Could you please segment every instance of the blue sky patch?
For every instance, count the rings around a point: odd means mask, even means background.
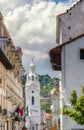
[[[67,2],[69,0],[54,0],[52,1],[59,2]]]

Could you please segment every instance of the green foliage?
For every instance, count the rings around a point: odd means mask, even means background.
[[[80,88],[82,89],[82,93],[84,94],[84,87]]]
[[[45,110],[47,113],[51,113],[50,105],[48,104],[41,104],[41,110]]]
[[[71,105],[75,105],[77,101],[77,95],[75,90],[73,90],[73,93],[72,91],[70,101]]]
[[[47,74],[45,75],[39,75],[39,81],[42,87],[45,86],[47,86],[49,83],[53,85],[53,79]]]
[[[47,113],[51,113],[50,103],[49,102],[45,104],[46,97],[48,97],[50,93],[50,90],[54,87],[54,83],[52,78],[47,74],[45,75],[39,75],[39,79],[41,87],[41,93],[40,93],[42,97],[45,97],[44,102],[44,104],[42,101],[41,106],[41,110],[45,110]]]
[[[45,75],[39,75],[39,80],[41,87],[41,96],[45,94],[46,92],[47,94],[51,92],[49,91],[54,87],[54,83],[52,78],[47,74]],[[44,87],[45,85],[45,89]]]
[[[26,81],[26,75],[23,75],[21,78],[22,84],[25,85]]]
[[[72,107],[71,108],[67,108],[67,106],[64,106],[63,109],[63,113],[64,115],[68,115],[71,119],[77,122],[78,124],[83,125],[84,125],[84,87],[82,87],[82,93],[80,97],[77,97],[77,94],[75,90],[71,93],[71,97],[70,100]]]
[[[52,88],[52,86],[47,86],[47,87],[41,90],[41,95],[44,95],[46,93],[50,93],[50,91]]]

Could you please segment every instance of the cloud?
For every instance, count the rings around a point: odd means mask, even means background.
[[[49,67],[45,67],[47,62],[49,63],[49,50],[55,46],[56,46],[56,40],[55,42],[56,36],[56,15],[61,13],[65,11],[68,7],[69,5],[65,3],[60,2],[56,4],[55,2],[51,1],[32,0],[31,3],[27,0],[22,0],[22,3],[21,0],[16,0],[9,3],[9,0],[3,0],[0,4],[1,8],[1,12],[3,12],[4,16],[4,21],[9,31],[14,42],[16,46],[20,46],[22,48],[23,52],[23,63],[27,70],[26,64],[27,66],[29,62],[30,64],[30,58],[31,60],[33,56],[38,62],[39,63],[38,70],[39,70],[41,73],[42,69],[39,69],[43,67],[43,72],[49,72]],[[51,65],[49,64],[47,64],[49,66]]]

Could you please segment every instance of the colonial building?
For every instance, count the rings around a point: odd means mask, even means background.
[[[52,67],[55,71],[60,71],[60,130],[80,130],[78,129],[84,130],[84,126],[83,125],[79,125],[74,121],[73,121],[68,117],[63,115],[62,111],[61,111],[65,103],[69,108],[70,106],[69,100],[70,96],[70,95],[73,90],[76,90],[78,94],[79,97],[81,93],[81,86],[84,86],[84,79],[83,81],[84,74],[83,70],[84,66],[84,0],[79,0],[76,4],[64,13],[58,16],[57,17],[57,31],[56,36],[58,45],[54,48],[50,50],[50,56]]]
[[[22,106],[23,102],[22,91],[22,87],[21,76],[23,75],[24,69],[22,65],[22,52],[20,47],[15,47],[15,46],[10,36],[4,23],[2,14],[0,12],[0,129],[3,130],[21,130],[22,128],[22,121],[23,111]]]
[[[31,130],[40,130],[40,124],[41,126],[40,119],[40,84],[38,79],[38,75],[36,73],[35,69],[35,65],[32,60],[32,63],[30,65],[30,71],[28,75],[27,76],[26,84],[25,88],[26,98],[26,127]]]
[[[55,87],[50,91],[52,106],[51,104],[52,116],[52,128],[56,128],[54,129],[59,130],[59,125],[60,113],[60,109],[59,105],[60,107],[59,102],[59,97],[60,99],[59,92],[59,87]]]

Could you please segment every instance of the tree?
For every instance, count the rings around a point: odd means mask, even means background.
[[[47,113],[51,114],[51,111],[50,104],[41,104],[41,110],[45,110]]]
[[[68,115],[71,119],[77,122],[77,124],[84,125],[84,87],[82,87],[82,93],[80,97],[77,97],[77,92],[74,90],[72,91],[70,99],[71,107],[72,108],[69,108],[66,106],[63,107],[63,113],[64,115]]]

